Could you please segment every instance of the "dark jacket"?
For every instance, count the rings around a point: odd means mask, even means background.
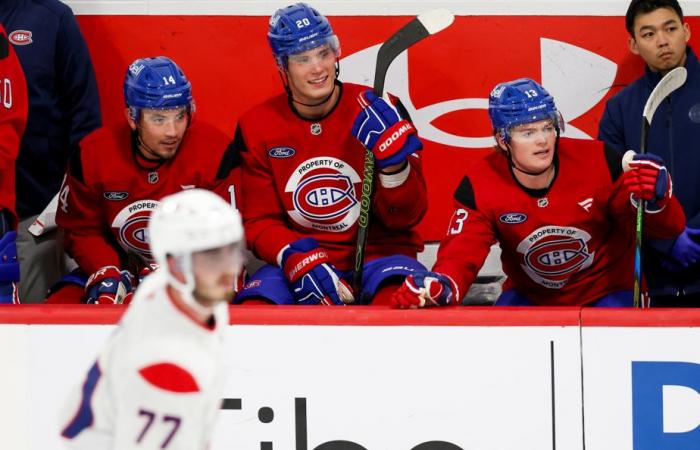
[[[700,229],[700,69],[697,57],[689,46],[685,66],[688,72],[688,77],[685,83],[658,107],[652,120],[646,150],[663,158],[672,176],[673,184],[673,194],[679,199],[687,218],[687,226]],[[640,145],[643,108],[650,94],[661,78],[660,73],[652,72],[647,67],[645,75],[618,93],[608,101],[599,126],[599,139],[622,151],[629,149],[639,151]],[[700,264],[684,272],[670,273],[661,266],[661,261],[670,250],[674,240],[644,243],[644,271],[652,294],[673,295],[682,290],[687,293],[700,292]]]
[[[0,0],[0,19],[12,41],[26,76],[29,98],[28,120],[17,163],[17,211],[20,219],[40,213],[58,191],[65,172],[70,151],[85,134],[99,127],[101,123],[98,92],[94,72],[88,51],[71,8],[57,0]],[[13,38],[13,32],[21,31]]]

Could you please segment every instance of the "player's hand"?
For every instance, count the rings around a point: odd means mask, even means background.
[[[342,305],[355,302],[349,284],[337,275],[329,259],[327,252],[319,247],[316,240],[312,238],[303,238],[292,243],[282,253],[282,269],[291,285],[295,301],[300,304]]]
[[[85,289],[85,299],[87,304],[127,304],[131,301],[132,291],[132,275],[126,270],[120,271],[116,266],[105,266],[91,275],[88,280]]]
[[[456,294],[458,290],[456,286],[449,277],[436,272],[424,271],[417,271],[406,277],[403,285],[392,295],[391,302],[393,307],[400,308],[418,308],[434,306],[444,306],[456,304]]]
[[[377,166],[381,169],[401,163],[411,154],[423,148],[422,144],[416,134],[415,128],[409,121],[402,119],[393,105],[368,90],[362,93],[357,97],[362,109],[352,126],[352,133],[365,147],[373,152]]]
[[[672,181],[667,169],[662,158],[652,153],[642,154],[636,154],[630,150],[623,156],[623,167],[625,171],[623,183],[629,193],[636,199],[642,199],[650,202],[648,210],[652,211],[662,209],[666,204],[672,195]]]
[[[16,240],[17,233],[14,231],[6,231],[0,239],[0,304],[6,304],[19,303],[17,287],[16,283],[20,277],[19,264],[17,255]]]
[[[665,266],[668,269],[673,269],[676,264],[678,269],[685,269],[694,265],[700,261],[700,230],[686,227],[682,233],[677,237],[671,249],[670,254],[674,264]]]

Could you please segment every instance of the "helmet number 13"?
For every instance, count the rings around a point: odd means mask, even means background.
[[[532,89],[528,89],[523,91],[525,95],[529,98],[539,97],[536,91]]]

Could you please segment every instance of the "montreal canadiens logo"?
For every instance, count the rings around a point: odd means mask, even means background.
[[[499,220],[503,223],[508,224],[518,224],[522,223],[526,221],[528,216],[522,213],[507,213],[500,216]]]
[[[352,226],[358,218],[359,212],[359,205],[356,193],[356,187],[361,181],[356,171],[349,165],[343,161],[336,158],[313,158],[303,162],[296,168],[286,184],[285,191],[290,194],[290,198],[292,209],[288,209],[289,216],[298,224],[308,228],[334,232],[341,232]]]
[[[268,150],[268,155],[273,158],[279,158],[279,159],[292,157],[297,152],[293,148],[287,147],[276,147]]]
[[[117,238],[119,243],[127,253],[135,253],[141,256],[145,262],[151,262],[153,260],[150,250],[150,242],[148,232],[148,222],[152,211],[158,206],[159,202],[152,200],[141,200],[132,203],[121,210],[115,217],[112,223],[112,229]]]
[[[25,30],[17,30],[9,33],[8,39],[15,45],[27,45],[33,43],[32,36],[32,32]]]
[[[523,262],[522,267],[529,276],[537,283],[547,288],[558,289],[564,286],[572,275],[590,266],[594,259],[594,252],[589,251],[587,244],[591,237],[587,232],[574,227],[562,227],[548,226],[537,229],[524,239],[517,247],[517,251],[523,255]]]

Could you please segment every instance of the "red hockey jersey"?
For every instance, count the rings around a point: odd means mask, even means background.
[[[361,109],[356,97],[368,87],[345,83],[337,105],[327,116],[317,121],[303,119],[290,108],[286,94],[276,96],[246,112],[240,119],[235,140],[242,156],[242,214],[249,247],[258,256],[269,263],[276,264],[279,251],[290,243],[303,237],[313,237],[327,250],[334,265],[343,271],[353,267],[365,149],[351,133],[351,126]],[[422,247],[422,241],[415,228],[427,209],[426,189],[420,158],[414,155],[408,158],[410,167],[403,175],[386,177],[382,183],[382,175],[376,180],[366,252],[367,260],[394,254],[402,254],[414,257]]]
[[[9,42],[4,28],[0,24],[0,210],[4,209],[10,212],[16,225],[17,219],[15,209],[16,202],[15,187],[15,162],[19,152],[19,148],[26,124],[28,104],[27,89],[23,70],[16,55]]]
[[[557,154],[559,166],[556,177],[547,191],[529,193],[515,181],[507,160],[500,152],[489,155],[474,165],[455,192],[455,208],[446,237],[441,243],[433,270],[450,276],[459,285],[460,295],[468,291],[495,240],[500,243],[502,268],[508,278],[503,289],[515,289],[535,303],[541,305],[583,305],[616,291],[633,289],[633,280],[636,209],[622,183],[621,157],[614,151],[606,148],[601,142],[560,138]],[[673,198],[659,214],[645,214],[645,234],[658,238],[674,238],[684,229],[685,217],[677,200]]]
[[[194,122],[187,131],[176,156],[156,169],[148,170],[137,165],[134,159],[130,129],[126,125],[113,129],[101,128],[86,136],[72,155],[66,179],[60,192],[56,223],[66,231],[66,249],[85,273],[90,274],[102,267],[110,265],[137,271],[144,262],[151,262],[147,225],[150,214],[164,196],[186,189],[201,188],[214,190],[228,201],[231,197],[237,173],[234,169],[237,164],[236,154],[227,150],[230,139],[214,127],[203,122]]]

